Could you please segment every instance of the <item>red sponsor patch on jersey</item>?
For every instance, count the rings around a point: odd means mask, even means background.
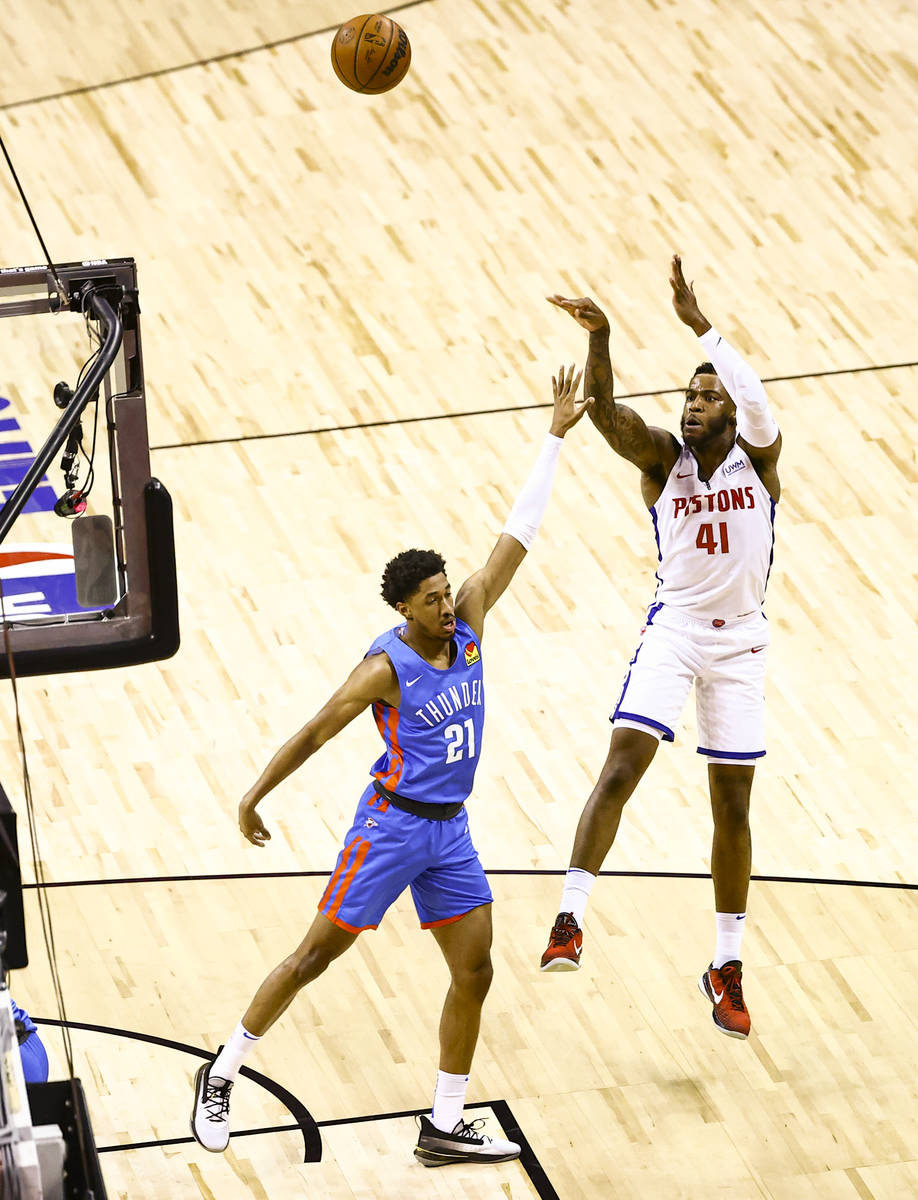
[[[469,642],[464,649],[465,661],[467,666],[472,665],[480,660],[480,654],[477,645],[473,642]]]

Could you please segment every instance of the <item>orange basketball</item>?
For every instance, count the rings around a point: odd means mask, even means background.
[[[348,21],[339,28],[332,43],[331,52],[332,65],[339,80],[352,90],[368,94],[379,94],[394,88],[406,75],[411,59],[410,45],[404,30],[386,15],[374,14],[358,16]]]

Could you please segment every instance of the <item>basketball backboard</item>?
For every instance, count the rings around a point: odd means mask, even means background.
[[[0,380],[0,546],[2,605],[17,675],[38,675],[130,665],[169,657],[179,648],[178,615],[171,498],[161,483],[151,476],[141,347],[136,265],[130,257],[45,267],[0,269],[0,357],[11,377]],[[80,421],[86,453],[82,474],[86,476],[91,453],[94,486],[67,478],[58,461],[74,446]],[[7,656],[0,647],[0,678],[10,674]]]

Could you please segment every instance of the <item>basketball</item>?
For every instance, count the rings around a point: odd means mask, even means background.
[[[331,57],[333,68],[339,80],[354,91],[367,94],[381,94],[393,88],[406,76],[411,60],[411,49],[406,33],[396,22],[383,14],[357,16],[343,24],[338,30],[332,42]]]

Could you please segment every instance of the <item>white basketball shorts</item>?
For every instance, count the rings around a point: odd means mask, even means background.
[[[765,754],[764,709],[764,685],[769,633],[767,618],[760,612],[718,623],[696,618],[665,604],[652,605],[611,720],[615,726],[633,727],[670,742],[694,682],[696,691],[698,753],[714,763],[734,763],[750,765]]]

